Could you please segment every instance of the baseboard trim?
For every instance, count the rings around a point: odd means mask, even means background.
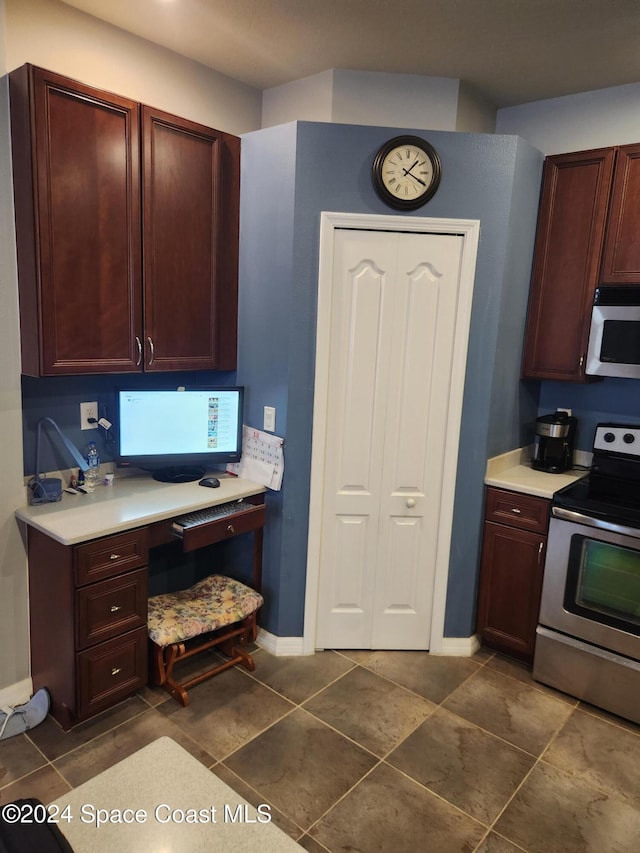
[[[471,657],[480,649],[481,645],[477,635],[473,635],[469,637],[452,638],[450,637],[443,637],[440,647],[437,651],[432,651],[433,654],[453,656],[464,656]]]
[[[33,687],[31,678],[27,678],[22,681],[5,687],[0,689],[0,707],[8,706],[11,707],[15,705],[26,703],[32,697]]]
[[[301,656],[305,654],[304,649],[303,637],[282,637],[274,635],[260,627],[258,634],[257,641],[260,646],[270,653],[276,656]]]

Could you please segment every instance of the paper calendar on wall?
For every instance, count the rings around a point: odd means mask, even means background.
[[[284,467],[283,438],[243,425],[242,460],[238,463],[231,463],[227,465],[227,470],[236,475],[261,484],[273,490],[281,490],[282,480]]]

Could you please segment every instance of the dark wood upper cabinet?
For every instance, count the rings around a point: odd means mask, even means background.
[[[206,127],[148,107],[142,107],[143,142],[143,249],[146,370],[234,369],[236,364],[238,207],[239,187],[239,140]]]
[[[157,370],[235,369],[236,362],[239,175],[239,139],[92,88],[28,64],[10,74],[11,112],[23,373],[36,376]]]
[[[640,284],[640,144],[618,147],[617,153],[614,179],[604,251],[601,279],[602,283]]]
[[[616,149],[595,150],[547,157],[545,161],[535,246],[522,375],[529,378],[585,381],[584,361],[587,350],[592,302],[595,289],[598,284]]]

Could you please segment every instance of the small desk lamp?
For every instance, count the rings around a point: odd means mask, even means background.
[[[30,495],[30,505],[37,505],[52,502],[60,501],[62,496],[62,480],[58,478],[45,478],[40,475],[40,450],[41,432],[43,424],[48,423],[56,430],[64,445],[78,466],[83,472],[88,470],[89,466],[87,461],[71,441],[65,437],[55,422],[50,417],[44,417],[38,422],[37,429],[36,454],[36,465],[35,474],[28,484]]]

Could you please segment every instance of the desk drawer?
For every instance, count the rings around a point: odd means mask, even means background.
[[[78,586],[115,576],[131,569],[147,565],[148,559],[148,532],[146,528],[139,528],[128,532],[95,540],[75,547],[74,552],[76,582]]]
[[[80,650],[145,625],[147,621],[147,568],[142,568],[123,575],[80,588],[76,593],[76,648]]]
[[[542,534],[546,534],[548,529],[550,501],[544,498],[493,488],[487,488],[486,495],[486,503],[485,520],[523,529]]]
[[[237,535],[258,529],[263,527],[265,522],[265,505],[254,505],[251,509],[245,509],[235,514],[226,516],[218,520],[198,525],[184,529],[182,537],[183,543],[183,551],[188,552],[230,538]]]
[[[82,719],[103,710],[129,695],[147,683],[147,658],[148,638],[146,626],[116,638],[97,645],[76,655],[78,679],[78,718]]]

